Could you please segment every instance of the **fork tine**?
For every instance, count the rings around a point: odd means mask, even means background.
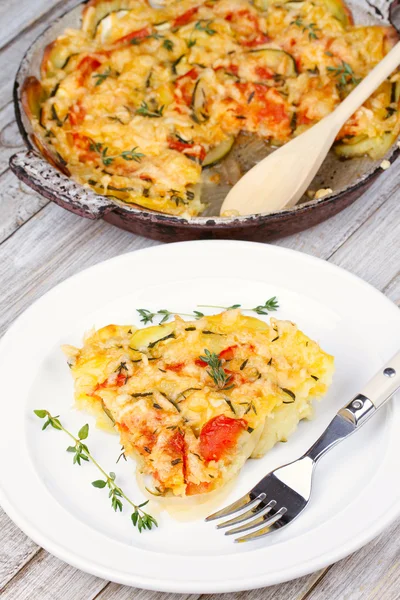
[[[276,500],[271,500],[263,509],[257,510],[254,508],[248,511],[237,517],[221,523],[217,525],[217,529],[221,529],[232,525],[236,525],[245,521],[249,521],[253,517],[260,517],[266,514],[271,511],[276,504]]]
[[[258,516],[254,519],[241,526],[225,532],[225,535],[233,535],[237,533],[240,533],[254,529],[261,526],[264,528],[270,527],[272,525],[281,518],[281,516],[287,512],[287,508],[282,507],[275,513],[265,520],[265,516],[260,517]]]
[[[240,543],[253,541],[257,541],[257,540],[265,537],[270,534],[274,532],[282,529],[282,527],[279,527],[275,524],[270,525],[270,526],[243,536],[238,538],[234,539],[234,543]]]
[[[256,498],[252,499],[249,493],[248,493],[230,505],[208,516],[205,520],[207,522],[215,520],[224,517],[229,516],[244,509],[249,509],[258,506],[258,504],[264,500],[267,494],[263,493],[259,494]]]

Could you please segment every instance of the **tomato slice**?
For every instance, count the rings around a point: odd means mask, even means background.
[[[194,361],[197,367],[198,366],[204,368],[208,366],[206,362],[205,362],[200,359],[195,359],[195,361]]]
[[[77,71],[79,72],[79,76],[78,81],[80,85],[83,85],[87,77],[96,69],[102,64],[97,58],[90,56],[85,56],[79,63],[77,67]]]
[[[255,71],[256,75],[262,80],[269,79],[273,78],[274,73],[269,68],[261,66],[256,66]]]
[[[223,350],[219,353],[219,358],[221,359],[228,360],[232,360],[234,357],[236,348],[238,348],[238,346],[236,345],[232,345]]]
[[[199,7],[193,7],[178,17],[174,20],[172,26],[175,27],[180,27],[189,23],[192,17],[196,14],[199,9]]]
[[[243,46],[248,47],[255,47],[259,45],[262,45],[271,41],[271,39],[267,35],[260,33],[256,36],[256,37],[249,40],[245,39],[240,40],[240,44]]]
[[[170,371],[177,372],[178,372],[184,367],[185,363],[183,362],[174,364],[167,365],[166,364],[165,369]]]
[[[120,44],[131,43],[135,41],[136,40],[142,40],[151,34],[151,30],[149,26],[144,28],[131,32],[115,41],[115,44]]]
[[[195,484],[191,482],[189,482],[186,487],[186,495],[188,496],[206,493],[209,491],[212,484],[208,482],[200,482],[199,484]]]
[[[236,419],[222,415],[218,415],[207,422],[203,427],[200,433],[200,453],[206,461],[216,460],[220,460],[226,452],[232,449],[236,446],[239,435],[247,428],[247,422],[243,419]]]
[[[86,114],[86,110],[83,107],[80,102],[78,102],[73,106],[71,108],[69,114],[69,121],[72,126],[74,126],[78,125],[82,123],[84,119]]]
[[[119,387],[125,385],[127,378],[127,377],[126,373],[124,373],[120,372],[117,377],[115,385]]]

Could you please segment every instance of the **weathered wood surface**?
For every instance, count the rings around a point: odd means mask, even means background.
[[[9,0],[0,4],[0,119],[0,273],[0,335],[29,304],[59,282],[74,273],[100,261],[122,253],[158,244],[117,229],[103,222],[92,222],[77,217],[51,204],[17,181],[8,168],[9,156],[23,147],[13,117],[11,94],[14,75],[25,49],[53,18],[75,4],[76,0],[57,2],[53,0]],[[388,170],[358,202],[330,220],[305,232],[277,241],[278,245],[302,251],[330,261],[355,273],[381,290],[396,303],[400,305],[400,194],[397,183],[399,166]],[[82,600],[218,600],[218,595],[192,595],[164,594],[133,589],[104,581],[80,572],[49,555],[28,538],[0,510],[0,596],[5,599]],[[400,585],[400,521],[367,546],[340,562],[318,572],[291,582],[261,590],[221,595],[222,600],[384,600],[398,600]]]

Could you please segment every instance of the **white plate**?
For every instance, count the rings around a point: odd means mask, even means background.
[[[0,504],[20,528],[37,543],[65,561],[92,574],[124,584],[164,591],[196,593],[237,591],[278,583],[319,569],[347,555],[374,537],[399,514],[400,412],[398,404],[391,402],[356,434],[330,452],[318,467],[311,505],[293,525],[258,543],[237,545],[204,521],[176,522],[163,511],[159,516],[159,529],[139,535],[130,523],[128,511],[114,515],[105,492],[89,485],[98,475],[92,465],[73,466],[64,434],[49,428],[44,433],[32,409],[45,408],[60,416],[67,427],[75,431],[88,420],[91,426],[88,445],[107,470],[115,470],[123,488],[134,498],[143,499],[134,477],[134,463],[114,463],[119,453],[118,438],[93,428],[93,419],[72,409],[73,388],[70,374],[59,347],[63,343],[79,344],[84,330],[113,322],[140,325],[135,308],[170,309],[189,313],[199,304],[256,306],[275,294],[281,305],[276,317],[291,320],[336,357],[336,374],[328,396],[318,405],[315,421],[302,423],[287,444],[279,444],[261,460],[248,462],[224,502],[230,502],[239,497],[271,469],[300,455],[319,435],[336,412],[396,350],[400,336],[400,314],[397,308],[375,289],[341,269],[307,255],[272,246],[244,242],[202,241],[161,246],[126,254],[83,271],[54,288],[34,304],[15,322],[0,344],[0,379],[2,383],[2,406],[0,428]]]

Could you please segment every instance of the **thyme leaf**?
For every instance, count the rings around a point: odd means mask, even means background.
[[[349,84],[353,85],[357,85],[361,80],[361,78],[356,78],[353,71],[352,67],[346,62],[342,60],[340,65],[336,67],[330,66],[327,67],[327,71],[332,73],[339,81],[338,85],[342,88]]]
[[[155,109],[149,108],[148,104],[144,101],[142,101],[141,106],[137,109],[136,110],[136,115],[138,115],[151,118],[159,118],[163,116],[163,111],[165,107],[164,105],[159,107],[160,106],[155,106]]]
[[[165,49],[169,51],[172,51],[174,46],[173,42],[171,40],[167,39],[165,39],[162,44]]]
[[[194,28],[195,30],[203,32],[210,36],[214,35],[218,32],[210,27],[213,21],[211,20],[201,20],[196,23]]]

